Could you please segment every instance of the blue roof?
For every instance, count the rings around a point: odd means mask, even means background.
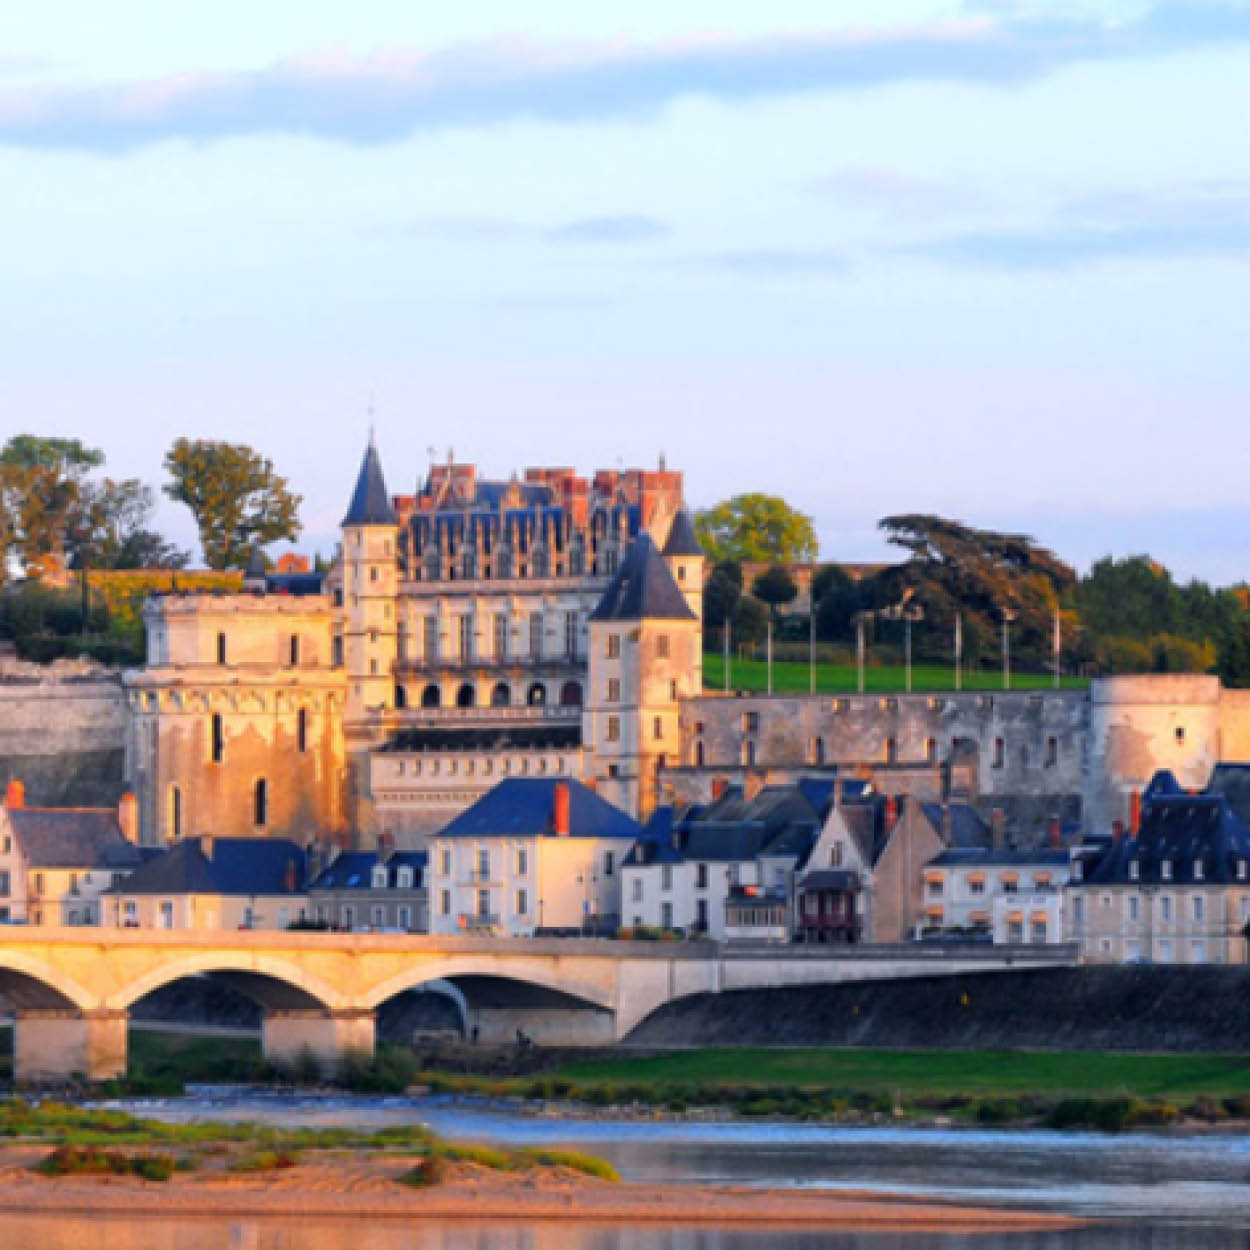
[[[553,836],[554,793],[557,785],[566,785],[570,793],[570,836],[583,837],[638,839],[642,827],[628,815],[577,781],[552,778],[511,778],[502,781],[445,827],[438,836],[448,837],[505,836]]]
[[[698,543],[691,520],[685,509],[680,509],[673,518],[663,549],[662,554],[667,557],[703,556],[703,552]]]
[[[365,452],[354,491],[346,514],[342,522],[342,526],[367,525],[397,525],[397,519],[385,483],[376,447],[371,439]]]
[[[372,889],[374,868],[379,864],[379,855],[376,851],[342,853],[310,883],[310,890]],[[385,859],[387,874],[387,889],[398,889],[398,870],[404,866],[413,872],[412,888],[420,887],[424,882],[424,874],[427,863],[427,853],[423,852],[396,852]]]
[[[178,842],[146,862],[108,892],[112,894],[212,894],[237,896],[297,894],[303,892],[306,884],[306,858],[302,849],[292,841],[282,839],[213,837],[211,841],[211,857],[204,853],[203,845],[210,840],[193,837]]]
[[[691,621],[696,619],[663,559],[645,530],[637,536],[628,549],[617,572],[590,617],[591,621],[659,619]]]

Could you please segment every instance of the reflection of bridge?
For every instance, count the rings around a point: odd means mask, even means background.
[[[540,1043],[589,1044],[617,1041],[654,1010],[670,1000],[705,992],[1066,965],[1077,960],[1073,947],[773,947],[729,948],[709,943],[622,942],[601,940],[515,940],[289,932],[195,932],[69,928],[9,930],[0,943],[0,991],[15,1013],[15,1071],[19,1080],[81,1073],[98,1080],[125,1070],[129,1008],[158,987],[191,975],[208,975],[256,1000],[263,1010],[262,1045],[268,1057],[289,1057],[306,1047],[329,1061],[352,1049],[374,1050],[375,1011],[385,1000],[434,981],[451,982],[460,992],[483,1041],[507,1041],[519,1027]]]

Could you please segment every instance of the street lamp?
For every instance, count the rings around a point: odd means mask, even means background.
[[[1010,650],[1010,623],[1015,620],[1018,614],[1013,608],[1003,607],[1002,612],[1002,656],[1003,690],[1009,690],[1011,685]]]

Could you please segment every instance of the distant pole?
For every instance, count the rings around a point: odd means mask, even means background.
[[[731,629],[731,617],[726,616],[723,627],[723,649],[724,653],[723,674],[724,689],[727,694],[731,685],[731,647],[730,643]]]
[[[955,616],[954,647],[955,670],[954,677],[955,691],[962,691],[962,659],[963,645],[962,614],[957,612]]]
[[[1054,671],[1053,684],[1055,689],[1060,688],[1061,638],[1061,626],[1059,609],[1056,604],[1053,616],[1053,649]]]
[[[857,684],[858,692],[863,694],[865,686],[865,642],[863,617],[859,616],[856,621],[857,631]]]
[[[1003,689],[1008,691],[1011,687],[1010,646],[1010,623],[1015,614],[1011,609],[1004,608],[1002,614],[1002,661]]]
[[[815,642],[815,608],[813,602],[809,607],[809,693],[814,695],[816,691],[816,675],[814,650]]]
[[[912,622],[909,616],[905,621],[905,692],[910,693],[912,689]]]
[[[767,624],[766,643],[767,675],[767,693],[772,696],[773,690],[773,646],[772,615],[770,610]]]

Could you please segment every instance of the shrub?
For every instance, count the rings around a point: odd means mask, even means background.
[[[83,1175],[132,1175],[152,1181],[167,1181],[175,1169],[176,1161],[171,1155],[146,1152],[132,1155],[96,1146],[67,1145],[58,1147],[34,1166],[34,1170],[48,1176]]]
[[[430,1153],[419,1161],[414,1167],[397,1178],[400,1183],[416,1188],[428,1187],[441,1182],[444,1178],[446,1170],[446,1162],[442,1155]]]
[[[604,1159],[577,1151],[547,1148],[530,1148],[517,1152],[523,1160],[539,1166],[561,1167],[577,1171],[601,1179],[614,1182],[619,1181],[619,1175],[613,1166]]]
[[[299,1161],[297,1152],[287,1149],[257,1149],[242,1156],[233,1163],[231,1170],[242,1173],[254,1173],[289,1169],[297,1165]]]

